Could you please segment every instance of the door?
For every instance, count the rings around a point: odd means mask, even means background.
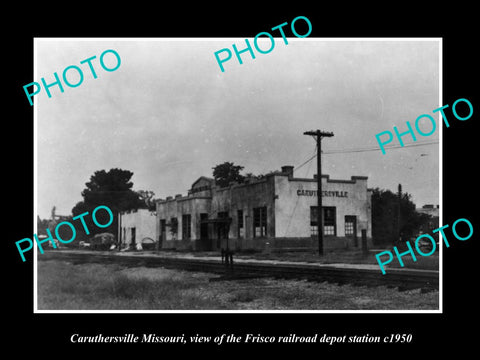
[[[201,250],[205,250],[208,251],[212,250],[211,245],[208,238],[208,223],[206,223],[202,222],[208,220],[208,214],[206,213],[201,213],[200,216],[200,238]]]
[[[357,223],[356,216],[347,215],[346,217],[345,215],[345,236],[348,237],[353,237],[355,247],[358,247],[357,228]]]
[[[160,230],[159,247],[162,248],[163,248],[163,242],[166,241],[166,221],[165,219],[161,219],[160,222]]]
[[[132,228],[131,229],[131,246],[135,248],[136,244],[136,228],[134,227]]]
[[[217,232],[217,241],[216,245],[217,249],[226,248],[228,248],[228,243],[229,223],[227,222],[219,222],[216,224]],[[228,217],[228,212],[218,212],[218,219],[227,219]]]

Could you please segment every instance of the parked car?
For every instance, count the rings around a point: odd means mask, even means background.
[[[433,245],[432,241],[429,240],[424,238],[421,238],[418,242],[418,244],[417,245],[420,250],[425,253],[429,253],[433,249]],[[436,243],[436,247],[438,250],[438,240]],[[412,245],[414,244],[416,240],[414,239],[412,243]]]
[[[52,249],[54,248],[51,240],[43,243],[42,244],[42,249]],[[52,239],[56,246],[56,248],[59,248],[60,246],[60,241],[57,239]],[[45,235],[38,235],[38,239],[41,241],[45,240],[48,237]]]
[[[113,234],[109,233],[99,233],[101,234],[96,234],[90,241],[90,245],[93,251],[94,250],[108,250],[112,244],[115,244],[115,237]]]

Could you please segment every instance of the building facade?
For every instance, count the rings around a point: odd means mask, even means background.
[[[294,170],[292,166],[284,166],[281,171],[273,172],[260,179],[248,180],[244,183],[221,187],[216,186],[213,178],[201,177],[193,183],[186,196],[179,195],[156,200],[156,232],[160,247],[166,249],[212,250],[227,248],[234,250],[247,249],[282,249],[318,248],[317,235],[317,181],[315,175],[312,179],[294,177]],[[371,245],[371,193],[367,188],[367,177],[353,175],[350,180],[331,180],[328,175],[322,175],[322,210],[324,229],[324,248],[361,248],[361,231],[365,229],[368,242]]]
[[[121,249],[141,249],[150,247],[153,248],[157,239],[156,234],[156,220],[155,213],[146,209],[140,209],[120,213],[118,225],[119,227],[119,244]]]

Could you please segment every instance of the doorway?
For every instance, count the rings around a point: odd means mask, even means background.
[[[132,228],[131,229],[131,247],[134,248],[136,247],[136,228],[134,227]]]
[[[211,251],[212,250],[211,245],[209,241],[208,230],[208,221],[207,223],[208,218],[208,214],[206,213],[200,213],[200,244],[201,250],[207,251]]]
[[[166,241],[166,221],[165,219],[161,219],[160,222],[160,233],[159,244],[159,248],[163,248],[163,242]]]
[[[357,228],[357,216],[348,215],[346,216],[345,217],[345,236],[347,237],[351,237],[353,238],[354,246],[358,248]]]

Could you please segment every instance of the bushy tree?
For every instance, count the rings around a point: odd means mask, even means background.
[[[37,234],[40,235],[47,235],[46,229],[49,228],[49,221],[48,219],[44,219],[42,220],[37,214]]]
[[[155,204],[154,195],[155,195],[153,191],[143,190],[138,190],[140,191],[136,191],[139,196],[140,200],[143,202],[142,207],[142,208],[146,208],[150,210],[150,211],[154,211],[155,209]]]
[[[416,212],[415,205],[411,200],[411,195],[407,193],[396,194],[389,190],[374,188],[372,195],[372,235],[374,244],[383,244],[387,243],[394,244],[405,242],[416,235],[422,225],[429,221],[430,216]]]
[[[136,192],[132,190],[133,184],[130,180],[133,175],[131,171],[114,168],[108,171],[102,170],[97,171],[90,177],[90,181],[86,183],[86,187],[82,192],[83,201],[78,202],[72,209],[72,213],[74,217],[88,211],[88,215],[84,217],[87,226],[90,231],[90,237],[98,233],[109,232],[114,234],[118,240],[118,212],[142,208],[146,207],[144,199]],[[100,205],[105,205],[111,210],[114,216],[112,224],[107,228],[99,228],[93,223],[92,216],[93,210]],[[101,224],[106,224],[109,220],[109,215],[106,211],[100,210],[96,214],[97,221]],[[77,235],[80,235],[79,239],[82,239],[82,235],[85,231],[79,220],[76,220]]]
[[[217,165],[211,169],[213,169],[213,176],[215,180],[216,185],[221,186],[219,187],[224,187],[228,186],[230,182],[234,182],[243,183],[245,178],[244,176],[239,173],[245,168],[242,166],[236,165],[232,162],[225,162]]]

